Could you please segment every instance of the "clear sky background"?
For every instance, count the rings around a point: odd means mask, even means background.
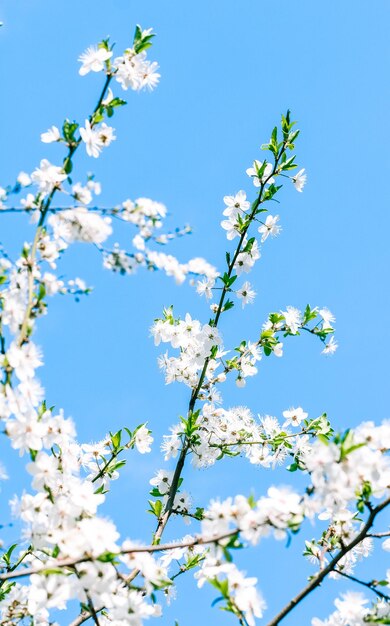
[[[290,107],[302,133],[297,145],[298,163],[308,171],[308,183],[302,195],[288,185],[281,196],[282,235],[264,246],[262,259],[251,276],[259,295],[254,305],[231,311],[222,321],[226,346],[234,347],[240,339],[254,337],[269,311],[292,305],[303,308],[306,304],[327,306],[337,315],[338,354],[329,359],[320,355],[321,344],[309,336],[287,340],[284,359],[263,359],[259,374],[242,390],[225,386],[225,405],[246,404],[256,413],[277,415],[290,406],[301,405],[314,417],[325,411],[339,430],[367,419],[389,419],[389,228],[389,30],[390,6],[387,0],[331,2],[239,0],[184,2],[176,0],[67,0],[2,0],[1,6],[0,55],[1,86],[0,111],[1,186],[13,181],[20,170],[32,171],[43,156],[59,163],[62,147],[41,145],[40,133],[67,117],[83,122],[93,107],[101,85],[101,76],[79,77],[77,57],[89,45],[110,34],[119,52],[131,43],[135,23],[154,28],[158,34],[151,55],[161,66],[162,81],[155,93],[127,94],[129,105],[113,118],[119,139],[96,161],[78,153],[73,179],[83,181],[85,172],[93,169],[104,187],[101,202],[107,205],[143,195],[162,201],[170,208],[169,227],[191,223],[195,233],[170,248],[182,261],[200,254],[222,269],[227,242],[219,226],[224,196],[242,188],[254,193],[245,173],[282,112]],[[148,421],[156,439],[153,454],[142,457],[133,452],[103,511],[115,520],[123,534],[148,542],[154,521],[145,513],[149,479],[162,464],[158,448],[162,435],[186,409],[189,389],[179,385],[166,387],[155,360],[159,353],[149,336],[149,327],[165,305],[174,304],[177,314],[191,313],[206,322],[210,311],[189,286],[176,287],[172,279],[142,272],[133,277],[118,277],[102,269],[98,253],[90,246],[72,246],[60,268],[69,277],[80,276],[96,287],[92,295],[79,303],[60,297],[51,301],[49,315],[40,321],[36,340],[44,349],[46,366],[40,373],[49,401],[74,418],[81,441],[100,439],[109,430]],[[313,569],[300,557],[305,536],[301,532],[288,549],[270,539],[238,560],[250,575],[256,575],[269,605],[268,619],[302,586]],[[290,474],[254,468],[245,461],[224,461],[206,472],[187,468],[184,482],[199,507],[212,497],[265,492],[268,484],[288,482]],[[181,626],[233,624],[233,618],[209,606],[215,594],[208,589],[195,591],[191,572],[179,582],[178,600],[167,610],[160,624],[172,626],[176,618]],[[313,615],[326,616],[332,609],[333,597],[345,586],[329,581],[285,621],[286,625],[309,624]],[[0,240],[12,253],[32,234],[21,217],[2,215]],[[0,452],[19,489],[28,484],[22,462],[3,440]],[[3,516],[9,516],[5,502],[16,487],[11,481],[3,487]],[[166,538],[184,535],[183,525],[173,524]],[[361,570],[367,578],[379,572],[370,565]],[[125,230],[120,233],[122,243],[130,240],[134,232]],[[384,572],[385,560],[379,549],[377,558]],[[308,538],[319,534],[308,528]]]

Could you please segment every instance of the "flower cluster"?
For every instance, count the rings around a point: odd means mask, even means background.
[[[350,503],[358,502],[358,509],[363,510],[365,504],[373,498],[379,499],[385,495],[390,483],[390,458],[388,454],[390,447],[390,422],[385,422],[378,426],[371,422],[366,422],[356,428],[336,437],[331,441],[324,441],[320,439],[314,442],[310,450],[304,452],[301,456],[301,463],[305,470],[309,472],[314,490],[316,499],[322,508],[326,510],[330,518],[343,512]]]
[[[255,617],[261,618],[266,608],[266,604],[262,596],[256,588],[257,581],[257,577],[246,577],[244,573],[239,570],[234,563],[221,563],[220,559],[213,556],[208,556],[205,560],[201,570],[196,576],[198,579],[198,587],[202,587],[206,581],[212,584],[217,590],[224,604],[222,608],[236,616],[242,623],[246,623],[249,626],[255,626]],[[245,622],[241,621],[244,616]]]
[[[322,620],[316,617],[311,620],[312,626],[365,626],[366,623],[387,624],[390,616],[390,602],[385,599],[378,600],[374,606],[369,607],[369,601],[361,592],[346,592],[334,601],[336,609],[326,620]]]
[[[197,420],[197,428],[192,439],[191,446],[194,453],[193,458],[193,464],[198,467],[208,467],[224,456],[235,456],[243,453],[251,463],[266,468],[273,468],[277,465],[284,463],[287,458],[292,459],[293,466],[299,463],[302,453],[311,449],[311,440],[319,434],[327,438],[332,431],[325,415],[312,420],[307,420],[308,414],[303,412],[301,407],[284,412],[284,416],[291,414],[296,423],[286,419],[282,425],[275,417],[265,416],[255,419],[247,407],[240,406],[226,410],[211,404],[205,404]],[[300,425],[300,429],[294,432],[289,429],[290,424],[294,426]],[[172,443],[173,435],[170,440],[173,449]]]
[[[99,72],[113,68],[115,79],[122,87],[125,90],[130,89],[137,91],[147,88],[151,90],[158,84],[160,76],[157,71],[159,65],[155,62],[150,62],[147,58],[146,50],[150,47],[151,41],[154,36],[151,29],[142,30],[140,26],[137,26],[134,38],[133,47],[125,50],[123,55],[115,58],[111,63],[113,52],[107,39],[97,46],[91,46],[80,56],[79,60],[82,64],[79,73],[83,76],[91,72]]]
[[[126,461],[117,457],[126,449],[137,448],[140,453],[148,452],[153,439],[145,425],[141,425],[132,432],[126,429],[129,438],[126,444],[121,444],[122,430],[95,444],[78,444],[75,439],[75,425],[61,413],[55,415],[40,402],[43,391],[35,377],[35,369],[42,365],[41,353],[31,341],[19,347],[13,343],[3,357],[2,367],[7,371],[10,367],[21,383],[15,388],[5,384],[1,396],[1,417],[5,422],[5,430],[14,448],[30,454],[31,460],[27,465],[27,470],[32,477],[33,494],[24,494],[12,502],[13,513],[25,523],[24,537],[31,547],[18,553],[18,562],[49,569],[53,559],[94,559],[105,553],[115,553],[124,549],[117,544],[119,535],[113,523],[97,516],[97,508],[104,502],[109,480],[118,477],[118,470]],[[3,623],[17,615],[31,615],[40,623],[47,623],[50,608],[65,608],[68,600],[77,596],[84,603],[90,598],[97,602],[101,600],[102,588],[106,588],[106,604],[114,618],[122,616],[131,608],[139,618],[158,613],[158,609],[147,604],[140,594],[129,592],[118,577],[112,563],[90,564],[71,569],[67,576],[62,575],[46,577],[32,574],[29,586],[15,586],[0,607]]]
[[[248,578],[231,562],[224,560],[230,548],[237,549],[240,545],[238,535],[255,545],[259,540],[272,532],[277,539],[284,539],[287,530],[297,531],[305,515],[300,496],[287,488],[280,489],[273,487],[268,490],[267,496],[260,498],[257,502],[240,495],[223,501],[213,501],[203,515],[202,528],[204,536],[219,538],[219,545],[206,554],[201,569],[194,575],[198,580],[198,586],[202,586],[206,581],[210,583],[220,592],[225,604],[224,609],[240,617],[243,613],[247,624],[254,626],[256,617],[261,618],[266,607],[264,599],[256,588],[257,578],[253,577]]]
[[[202,324],[197,320],[193,320],[188,313],[183,320],[177,320],[173,317],[172,309],[165,309],[164,318],[157,320],[151,329],[155,344],[170,343],[172,347],[180,349],[180,355],[176,357],[169,357],[167,353],[160,358],[160,367],[165,371],[166,384],[176,381],[182,382],[191,387],[196,387],[199,373],[202,369],[205,361],[211,354],[213,348],[221,344],[221,340],[218,330],[208,324]]]
[[[265,537],[272,533],[277,540],[284,539],[288,530],[296,531],[304,519],[305,513],[303,498],[289,487],[278,488],[270,487],[266,496],[261,497],[257,502],[240,495],[223,501],[212,501],[208,509],[203,513],[202,531],[205,536],[216,537],[228,535],[230,530],[237,529],[243,538],[255,546],[263,536]]]

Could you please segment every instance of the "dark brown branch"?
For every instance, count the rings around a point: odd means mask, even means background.
[[[295,607],[315,589],[320,585],[330,572],[335,571],[336,566],[342,558],[364,539],[368,536],[368,532],[372,527],[376,516],[385,508],[390,504],[390,497],[371,510],[367,520],[361,531],[358,534],[351,542],[343,547],[324,569],[314,576],[307,586],[302,589],[266,626],[277,626]]]
[[[390,601],[390,596],[387,595],[378,590],[376,585],[374,581],[370,582],[366,582],[359,579],[355,577],[340,570],[336,569],[335,572],[344,577],[350,580],[367,588],[373,592],[379,597],[387,601]]]

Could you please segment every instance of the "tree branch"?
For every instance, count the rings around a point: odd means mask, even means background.
[[[335,572],[340,575],[348,579],[369,589],[381,598],[387,601],[390,601],[390,596],[387,595],[378,590],[374,582],[366,582],[359,579],[342,571],[336,568]]]
[[[178,488],[186,457],[190,447],[190,440],[186,437],[182,447],[168,494],[167,502],[163,514],[159,520],[154,536],[154,542],[158,543],[160,540],[166,525],[172,513],[174,501]],[[275,158],[274,166],[271,173],[261,184],[256,200],[253,202],[248,221],[241,233],[237,247],[233,256],[228,265],[227,277],[230,279],[237,259],[242,250],[242,248],[246,235],[260,205],[263,201],[263,193],[267,183],[277,172],[279,162],[286,149],[287,140],[283,142],[281,150]],[[204,365],[197,386],[193,389],[189,403],[187,415],[190,416],[193,412],[207,372],[210,356],[205,359]],[[216,328],[223,310],[224,301],[229,289],[228,285],[224,284],[221,294],[216,314],[210,325]]]
[[[302,589],[266,626],[276,626],[307,596],[322,583],[322,582],[330,572],[335,570],[335,567],[340,560],[357,545],[368,536],[368,532],[371,528],[377,515],[390,504],[390,497],[371,510],[366,523],[356,537],[350,543],[343,547],[324,569],[314,576],[307,586]]]
[[[120,550],[115,556],[140,553],[150,553],[167,551],[182,548],[190,548],[199,545],[206,545],[216,543],[225,539],[233,536],[241,532],[241,529],[235,528],[228,532],[213,537],[205,538],[198,536],[191,540],[162,544],[156,544],[140,546],[135,546],[125,550]],[[7,572],[0,574],[0,581],[4,581],[10,579],[20,578],[34,574],[44,573],[50,570],[58,568],[73,568],[77,565],[87,562],[97,561],[99,557],[94,557],[86,555],[86,556],[75,559],[70,558],[56,561],[54,560],[39,568],[27,568],[17,571]]]
[[[52,190],[43,204],[40,209],[41,214],[37,226],[30,254],[28,260],[28,300],[17,343],[20,346],[25,342],[28,336],[28,325],[33,307],[34,285],[34,268],[38,243],[45,221],[47,215],[50,209],[51,203],[59,187],[54,186]],[[113,76],[113,73],[108,73],[102,90],[93,112],[88,119],[93,127],[93,117],[100,107],[105,96]],[[68,153],[63,162],[62,168],[65,173],[69,165],[72,161],[73,156],[82,141],[80,136],[75,142],[68,145]]]
[[[85,622],[92,617],[91,613],[86,611],[82,611],[78,616],[78,617],[69,624],[69,626],[79,626]],[[98,613],[103,610],[104,607],[102,607],[98,609],[95,609],[95,612]]]

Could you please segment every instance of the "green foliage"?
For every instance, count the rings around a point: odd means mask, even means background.
[[[156,516],[157,519],[159,519],[161,515],[163,509],[163,505],[161,500],[155,500],[157,501],[149,500],[150,509],[146,512],[148,512]]]
[[[138,54],[143,51],[151,47],[152,43],[152,40],[155,35],[153,33],[147,34],[143,34],[141,27],[137,24],[135,31],[133,43],[134,51]]]
[[[63,138],[68,145],[73,145],[78,142],[77,141],[75,135],[76,132],[80,125],[76,122],[71,122],[67,119],[66,119],[63,124],[62,129],[62,134]]]

